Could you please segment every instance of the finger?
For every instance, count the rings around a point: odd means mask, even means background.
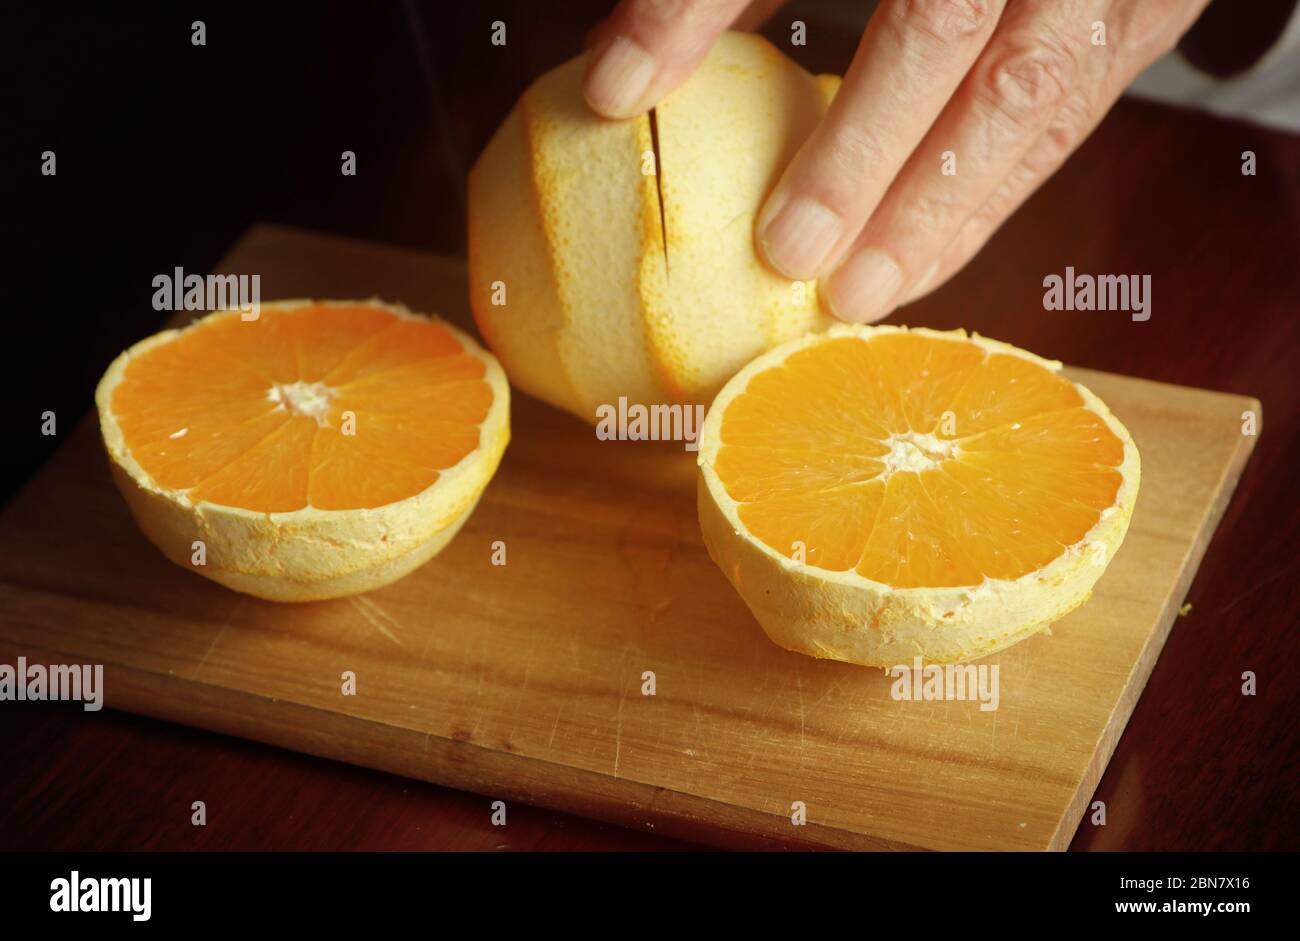
[[[964,225],[1008,177],[1046,129],[1075,86],[1088,47],[1087,21],[1068,5],[1025,4],[1012,6],[983,54],[881,202],[842,265],[823,281],[828,307],[841,319],[866,322],[884,317],[913,284],[917,283]],[[941,172],[941,154],[956,165],[952,176]]]
[[[597,28],[601,37],[594,48],[584,83],[584,94],[589,105],[600,115],[615,119],[629,118],[645,112],[692,73],[716,40],[748,4],[748,0],[621,0],[607,22]]]
[[[769,265],[787,277],[806,281],[826,272],[843,256],[896,175],[988,42],[1006,0],[885,0],[870,20],[846,77],[825,117],[803,145],[763,207],[756,224],[756,240]]]
[[[1095,102],[1082,92],[1076,92],[1055,116],[1049,128],[979,209],[968,219],[925,274],[899,301],[900,305],[909,303],[937,289],[963,267],[983,246],[1006,220],[1051,176],[1093,131],[1120,93],[1116,91]]]
[[[752,0],[735,21],[732,28],[743,31],[757,31],[777,9],[784,5],[785,0]]]
[[[963,226],[923,277],[900,299],[900,305],[910,303],[938,289],[969,262],[1012,214],[1050,177],[1091,134],[1138,72],[1173,46],[1205,5],[1204,0],[1194,0],[1183,12],[1182,18],[1164,16],[1154,30],[1141,28],[1140,24],[1121,21],[1117,34],[1134,37],[1135,41],[1126,45],[1125,53],[1106,62],[1103,47],[1088,51],[1093,67],[1060,109],[1045,132],[994,193]],[[1123,12],[1132,14],[1135,8],[1124,8]]]

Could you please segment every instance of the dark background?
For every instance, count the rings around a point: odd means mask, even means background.
[[[0,479],[0,501],[6,500],[50,453],[58,439],[40,435],[41,413],[52,409],[66,428],[90,407],[95,383],[116,353],[158,328],[164,317],[151,306],[152,277],[180,266],[188,273],[207,273],[243,230],[256,221],[277,222],[449,253],[464,252],[465,174],[495,128],[533,77],[579,52],[586,33],[612,8],[611,0],[421,2],[417,0],[326,2],[9,4],[0,15],[0,93],[7,125],[0,137],[0,230],[5,240],[5,334],[11,353],[0,393],[7,439]],[[1249,64],[1276,31],[1295,0],[1251,0],[1250,10],[1218,0],[1183,43],[1206,66],[1225,73]],[[808,24],[809,44],[789,50],[808,70],[844,72],[874,2],[808,0],[786,4],[766,32],[782,38],[794,18]],[[57,153],[57,176],[42,177],[40,154],[47,149]],[[495,20],[507,23],[506,47],[486,43]],[[341,153],[357,154],[357,176],[340,174]],[[205,22],[207,46],[191,45],[191,23]]]
[[[95,383],[116,353],[157,329],[166,317],[152,308],[152,278],[180,266],[188,273],[206,274],[243,230],[256,221],[276,222],[449,253],[464,253],[466,172],[492,133],[532,78],[581,51],[585,35],[612,7],[608,0],[443,3],[334,1],[316,3],[16,4],[0,13],[0,39],[7,132],[0,144],[0,222],[5,236],[7,335],[12,353],[3,388],[4,427],[11,430],[0,480],[0,500],[6,500],[50,453],[59,439],[40,435],[41,413],[52,409],[65,429],[91,407]],[[844,71],[870,4],[794,3],[783,20],[802,17],[822,40],[808,45],[803,63],[811,69]],[[487,43],[495,20],[507,23],[506,47]],[[41,176],[41,153],[56,152],[57,176]],[[357,176],[341,175],[341,153],[357,153]],[[206,24],[206,46],[191,45],[193,21]]]

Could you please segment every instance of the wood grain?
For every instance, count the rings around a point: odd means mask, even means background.
[[[1241,413],[1260,405],[1246,398],[1075,369],[1129,427],[1143,456],[1144,483],[1128,539],[1089,603],[1053,630],[999,654],[1001,707],[987,714],[972,703],[896,703],[881,672],[807,659],[771,646],[703,550],[695,517],[693,456],[675,445],[599,443],[587,425],[520,395],[513,408],[514,438],[500,472],[461,535],[433,562],[390,588],[356,599],[287,607],[238,596],[166,562],[137,532],[109,479],[94,425],[88,419],[0,518],[0,657],[105,663],[108,705],[463,788],[667,833],[737,845],[808,845],[851,848],[1058,849],[1067,845],[1149,675],[1255,439],[1241,434]],[[466,322],[464,269],[455,261],[263,226],[252,231],[220,269],[262,274],[264,297],[378,295]],[[339,676],[355,670],[359,696],[342,697]],[[791,801],[806,802],[808,826],[790,825]],[[489,564],[494,540],[507,543],[508,565]],[[645,670],[656,672],[657,696],[639,693]]]

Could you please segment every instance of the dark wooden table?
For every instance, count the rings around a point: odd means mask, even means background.
[[[1123,101],[1066,167],[1010,221],[981,255],[950,285],[892,318],[899,322],[938,327],[964,326],[1073,364],[1256,396],[1265,403],[1263,435],[1187,599],[1192,608],[1176,626],[1095,796],[1107,806],[1107,826],[1080,825],[1072,849],[1295,849],[1300,843],[1300,780],[1297,737],[1300,601],[1300,509],[1295,490],[1300,454],[1300,137],[1146,103]],[[0,718],[0,849],[325,849],[681,849],[685,844],[531,808],[513,807],[507,829],[490,826],[488,799],[134,716],[41,704],[2,703]],[[1042,279],[1069,266],[1081,273],[1148,274],[1152,276],[1152,317],[1135,323],[1123,312],[1045,312]],[[207,826],[190,826],[193,800],[208,804]],[[1240,694],[1244,671],[1257,675],[1258,695]],[[1257,156],[1257,175],[1242,176],[1242,152]]]

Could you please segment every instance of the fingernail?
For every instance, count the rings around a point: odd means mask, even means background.
[[[843,234],[844,224],[839,215],[819,201],[811,197],[801,196],[787,202],[761,230],[760,242],[769,264],[786,277],[798,280],[812,279],[818,275],[826,259]]]
[[[600,114],[612,118],[628,118],[640,113],[639,107],[656,74],[656,62],[639,44],[623,36],[616,36],[596,60],[587,77],[584,92],[589,105]]]
[[[924,295],[929,289],[932,282],[934,281],[939,269],[939,262],[935,261],[908,292],[905,299],[908,303]]]
[[[891,309],[891,303],[902,285],[902,271],[890,255],[878,249],[866,248],[851,256],[830,278],[826,293],[831,312],[841,320],[856,322],[869,322],[878,319]]]

